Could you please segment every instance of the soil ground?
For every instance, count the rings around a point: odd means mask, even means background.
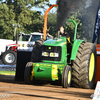
[[[62,88],[62,86],[56,85],[58,84],[53,85],[49,83],[40,84],[36,85],[38,84],[30,85],[26,84],[23,82],[18,82],[14,81],[14,76],[8,76],[0,75],[0,100],[91,100],[90,96],[94,93],[94,89],[84,89],[71,87],[67,89],[66,88]]]

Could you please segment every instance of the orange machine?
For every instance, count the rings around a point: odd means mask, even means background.
[[[47,40],[46,39],[46,35],[47,25],[47,13],[55,6],[59,6],[57,5],[52,5],[50,8],[45,11],[45,15],[44,24],[44,30],[43,39]]]
[[[97,44],[96,48],[97,54],[97,65],[96,72],[95,83],[97,83],[97,81],[100,81],[100,44]]]

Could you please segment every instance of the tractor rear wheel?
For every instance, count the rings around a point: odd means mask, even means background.
[[[67,66],[65,66],[63,71],[62,78],[62,84],[63,88],[67,88],[70,87],[71,83],[71,77],[72,75],[71,68],[68,64]]]
[[[34,62],[38,62],[42,60],[42,46],[44,42],[44,40],[42,39],[40,39],[36,41],[34,46],[33,47],[31,58],[31,61]]]
[[[80,45],[77,53],[76,58],[73,62],[72,71],[72,85],[76,87],[86,88],[89,89],[94,88],[95,83],[94,85],[96,70],[96,48],[94,44],[86,42],[87,43],[81,43],[81,45]]]
[[[24,79],[25,83],[30,84],[32,84],[34,79],[32,78],[34,78],[31,72],[32,72],[33,64],[33,62],[28,62],[26,65],[24,75]]]

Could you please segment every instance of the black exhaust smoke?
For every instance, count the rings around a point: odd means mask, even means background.
[[[81,28],[78,33],[81,34],[83,34],[86,39],[90,41],[92,41],[92,38],[94,33],[94,29],[96,22],[95,24],[96,20],[96,17],[98,12],[98,8],[100,0],[57,0],[58,7],[57,14],[57,29],[61,28],[60,27],[60,26],[64,26],[66,19],[67,19],[71,18],[69,17],[75,14],[74,12],[77,12],[77,17],[80,21],[81,25],[82,24]]]
[[[71,8],[73,8],[76,1],[77,2],[78,2],[79,4],[80,0],[57,0],[58,9],[57,12],[57,29],[59,29],[59,27],[64,25],[65,20],[67,19],[69,14],[70,14]]]

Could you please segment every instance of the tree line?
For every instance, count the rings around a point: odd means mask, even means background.
[[[43,8],[43,4],[46,3],[46,5],[49,5],[49,0],[44,0],[46,2],[43,2],[43,0],[5,0],[7,1],[3,2],[3,0],[0,0],[0,38],[7,39],[12,39],[13,37],[14,31],[14,27],[12,27],[12,24],[20,24],[20,31],[28,34],[34,32],[38,32],[39,30],[43,30],[44,16],[40,14],[42,13],[38,11],[35,11],[31,10],[33,6]]]
[[[7,39],[13,39],[14,31],[14,27],[12,27],[12,24],[20,24],[20,30],[21,32],[29,34],[33,32],[39,32],[41,29],[41,32],[43,32],[44,20],[44,15],[41,13],[43,12],[31,10],[33,6],[44,9],[45,11],[44,5],[49,6],[50,6],[49,0],[6,0],[4,3],[4,0],[0,0],[0,38]],[[93,9],[87,8],[89,9],[83,9],[83,7],[81,11],[75,10],[71,11],[71,13],[68,18],[75,20],[78,25],[78,27],[77,38],[86,40],[87,41],[92,41],[94,24],[95,22],[95,14],[92,13]],[[57,11],[55,12],[49,12],[48,15],[48,21],[47,28],[49,29],[49,33],[55,37],[57,34],[57,29],[56,25],[57,21]],[[70,33],[71,38],[73,38],[74,32],[74,24],[68,24],[68,22],[65,22],[65,31],[68,31],[69,35]],[[18,31],[17,32],[18,34]]]

